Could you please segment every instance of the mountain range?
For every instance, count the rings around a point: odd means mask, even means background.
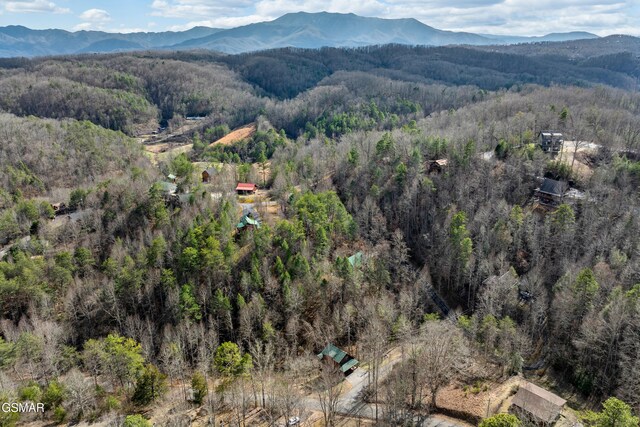
[[[390,44],[442,46],[447,45],[499,45],[551,41],[562,41],[598,38],[594,34],[583,32],[553,33],[540,37],[503,36],[439,30],[414,19],[388,19],[364,17],[352,14],[298,12],[284,15],[278,19],[227,29],[196,27],[182,32],[130,33],[112,33],[97,31],[83,31],[71,32],[59,29],[35,30],[20,26],[0,27],[0,57],[29,57],[51,55],[86,53],[104,53],[143,50],[181,50],[208,49],[231,54],[285,47],[313,48],[328,47],[354,47],[372,45]]]

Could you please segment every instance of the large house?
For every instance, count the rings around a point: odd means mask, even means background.
[[[543,151],[548,152],[561,152],[564,142],[562,133],[555,132],[549,131],[541,131],[539,135],[539,144]]]
[[[514,397],[511,405],[509,411],[524,419],[528,420],[536,424],[546,426],[552,425],[559,417],[566,402],[564,399],[534,384],[525,381],[519,388],[518,391]]]

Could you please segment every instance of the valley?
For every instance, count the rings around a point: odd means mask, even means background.
[[[229,55],[209,50],[158,50],[0,60],[0,346],[0,401],[43,403],[44,413],[0,412],[0,426],[92,425],[107,426],[320,426],[409,425],[437,427],[522,427],[532,425],[637,427],[640,408],[640,137],[637,38],[627,37],[616,53],[610,50],[611,37],[506,46],[409,46],[362,38],[362,46],[288,47]],[[190,35],[208,46],[233,31],[194,28]],[[290,14],[269,26],[302,21],[336,19],[334,15]],[[185,33],[165,34],[164,43],[191,45]]]

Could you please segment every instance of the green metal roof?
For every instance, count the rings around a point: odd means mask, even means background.
[[[258,220],[254,219],[247,215],[244,215],[240,221],[237,225],[238,230],[239,229],[243,228],[248,225],[252,225],[258,228],[260,228],[260,223]]]
[[[340,369],[341,369],[342,372],[346,372],[357,365],[359,364],[358,360],[354,358],[355,359],[352,359],[343,364]]]
[[[349,257],[348,258],[349,263],[354,267],[362,265],[363,256],[363,252],[358,252],[353,255]]]
[[[323,358],[324,356],[328,356],[332,358],[336,363],[340,363],[347,354],[346,352],[340,349],[332,344],[328,344],[318,356],[319,358]]]
[[[332,344],[328,344],[317,356],[320,360],[327,356],[334,360],[334,363],[341,364],[340,369],[342,372],[346,372],[358,364],[359,362],[357,359],[353,358],[342,364],[341,363],[345,357],[350,356],[343,350],[339,348]]]

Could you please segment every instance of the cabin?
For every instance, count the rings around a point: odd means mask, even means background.
[[[543,205],[555,207],[563,203],[563,200],[569,188],[568,183],[561,181],[557,181],[549,178],[545,178],[539,188],[535,190],[534,196],[539,203]]]
[[[173,174],[170,174],[167,176],[168,182],[175,183],[177,182],[177,176]]]
[[[260,228],[260,222],[258,218],[255,218],[249,213],[243,215],[240,221],[237,225],[236,227],[238,231],[246,230],[250,230],[254,228]]]
[[[525,381],[519,388],[512,401],[509,411],[520,418],[541,426],[549,426],[554,424],[559,417],[566,402],[566,400],[534,384]]]
[[[325,361],[327,363],[331,363],[338,367],[343,374],[347,376],[354,372],[357,368],[359,361],[341,349],[330,343],[316,356],[321,360]]]
[[[205,183],[211,183],[212,178],[218,173],[217,169],[213,167],[209,167],[202,172],[202,182]]]
[[[438,159],[436,160],[431,160],[427,162],[427,171],[429,174],[434,173],[441,173],[443,170],[448,164],[448,160],[446,159]]]
[[[539,134],[539,144],[543,151],[548,152],[557,153],[561,151],[564,143],[563,134],[561,133],[550,131],[541,131]]]
[[[238,195],[248,195],[255,194],[257,188],[256,184],[250,183],[238,183],[236,188],[235,191],[236,191]]]

